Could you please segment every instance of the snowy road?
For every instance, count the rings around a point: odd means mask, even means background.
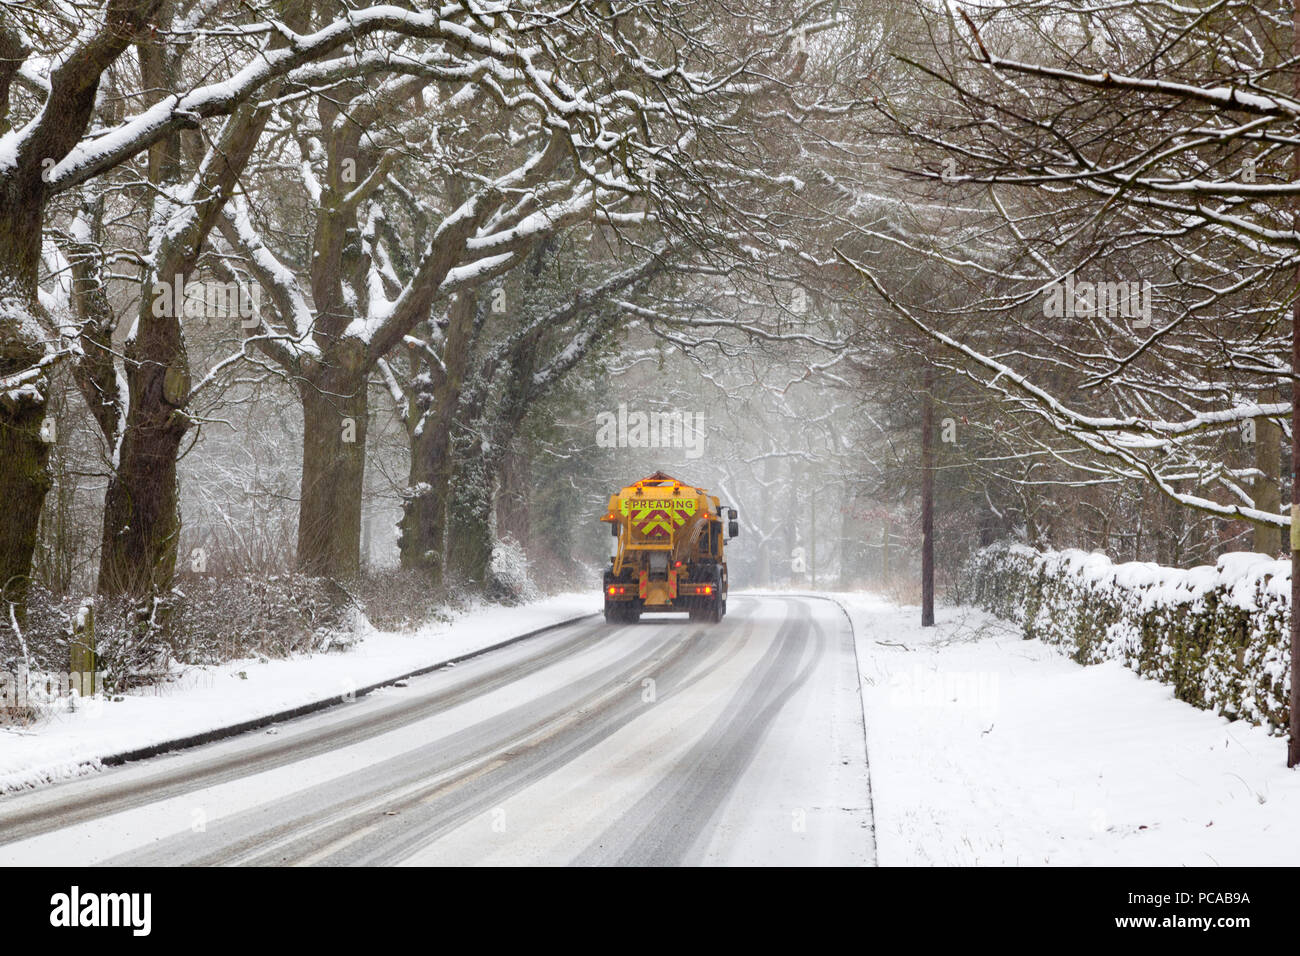
[[[0,800],[0,864],[164,864],[343,865],[356,864],[870,864],[874,853],[862,714],[852,634],[842,613],[830,601],[734,595],[729,616],[720,625],[690,624],[679,617],[645,618],[635,626],[610,626],[594,620],[571,625],[316,715],[256,733]]]

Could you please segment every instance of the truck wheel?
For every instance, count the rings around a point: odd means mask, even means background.
[[[626,619],[625,609],[618,605],[607,605],[604,612],[606,624],[612,624],[623,623]]]

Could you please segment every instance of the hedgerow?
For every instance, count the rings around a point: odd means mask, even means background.
[[[1290,562],[1244,553],[1223,554],[1215,565],[1181,570],[1143,562],[1115,563],[1105,555],[1074,550],[1039,552],[1021,545],[998,544],[979,551],[966,563],[956,583],[956,599],[1021,624],[1025,638],[1055,645],[1083,666],[1116,659],[1145,677],[1170,685],[1177,698],[1204,709],[1266,727],[1273,734],[1283,734],[1288,723]]]

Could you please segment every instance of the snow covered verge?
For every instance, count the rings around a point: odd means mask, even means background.
[[[1288,721],[1290,563],[1247,552],[1222,555],[1216,565],[1184,570],[1137,562],[1114,564],[1106,555],[1075,550],[1041,552],[1019,545],[1000,544],[974,554],[960,576],[955,598],[1021,624],[1024,636],[1058,646],[1080,665],[1115,660],[1144,676],[1170,685],[1176,698],[1232,719],[1242,719],[1282,735]]]
[[[0,792],[29,787],[98,769],[108,758],[258,720],[298,708],[355,694],[357,690],[483,649],[537,629],[601,610],[600,593],[585,592],[558,595],[515,607],[485,605],[468,608],[449,621],[443,619],[410,633],[368,631],[345,652],[296,655],[277,660],[260,656],[213,665],[187,667],[166,682],[105,699],[103,695],[75,702],[73,709],[59,708],[28,727],[0,727]]]
[[[936,628],[919,627],[919,610],[866,594],[835,594],[853,620],[859,650],[878,859],[881,865],[1294,865],[1300,862],[1300,774],[1285,769],[1285,744],[1264,729],[1185,706],[1165,684],[1142,679],[1116,659],[1081,668],[1042,640],[1023,640],[1019,627],[973,607],[939,607]]]

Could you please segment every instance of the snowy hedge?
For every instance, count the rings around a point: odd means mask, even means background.
[[[1272,733],[1283,734],[1288,720],[1290,563],[1247,552],[1222,555],[1216,565],[1185,570],[1138,562],[1115,564],[1105,555],[1074,550],[1039,552],[1020,545],[1000,544],[978,551],[959,574],[956,598],[1022,624],[1025,637],[1057,645],[1083,665],[1114,659],[1148,677],[1171,685],[1177,698],[1196,706],[1267,727]]]

